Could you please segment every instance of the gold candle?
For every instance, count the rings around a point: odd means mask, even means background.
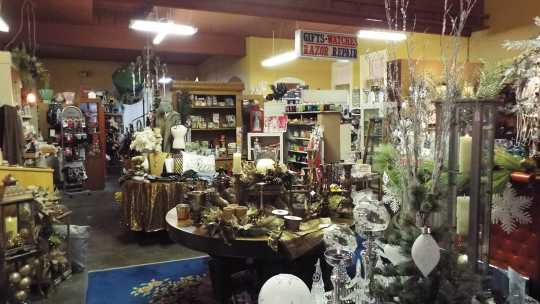
[[[464,236],[468,236],[469,226],[469,213],[470,197],[466,196],[458,196],[457,199],[456,221],[457,223],[457,234]]]

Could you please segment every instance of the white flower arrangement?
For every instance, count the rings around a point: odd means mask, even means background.
[[[141,153],[160,152],[162,151],[162,138],[159,132],[154,132],[151,128],[146,128],[142,131],[136,132],[130,146],[131,149]]]

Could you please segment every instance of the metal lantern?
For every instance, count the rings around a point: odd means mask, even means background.
[[[34,199],[31,193],[18,190],[20,192],[13,194],[8,193],[11,187],[7,187],[6,192],[3,199],[0,203],[0,240],[4,255],[16,254],[20,251],[27,251],[35,247],[34,233],[35,221],[35,211]]]
[[[31,283],[28,278],[22,282],[23,279],[30,274],[31,268],[24,266],[17,272],[11,272],[8,276],[8,270],[12,264],[36,254],[38,250],[35,238],[35,230],[36,208],[33,195],[24,189],[15,185],[5,187],[4,195],[0,202],[0,276],[0,303],[4,303],[8,297],[15,296],[16,300],[26,298],[26,290],[18,290],[14,295],[12,293],[14,289],[8,288],[8,284],[16,285],[29,286]]]
[[[478,260],[482,261],[484,266],[488,265],[491,212],[492,182],[496,105],[494,100],[461,99],[456,102],[451,112],[448,139],[448,190],[446,214],[446,219],[449,226],[456,228],[457,234],[461,236],[466,243],[466,248],[469,262],[474,270],[478,271]],[[442,102],[436,102],[437,129],[442,127],[442,114],[443,106]],[[458,189],[458,175],[462,176],[467,182],[462,189]]]

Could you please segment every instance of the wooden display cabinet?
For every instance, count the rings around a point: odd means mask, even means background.
[[[241,94],[244,89],[243,83],[229,83],[207,82],[183,81],[176,81],[172,86],[173,95],[175,96],[173,106],[176,111],[181,107],[181,97],[182,92],[186,92],[190,95],[191,109],[190,113],[180,113],[183,114],[188,114],[192,122],[188,134],[188,141],[192,142],[199,141],[207,141],[214,144],[220,137],[224,136],[226,142],[229,143],[235,142],[238,150],[242,145],[242,130],[243,126],[242,111],[242,101]],[[227,156],[216,158],[216,168],[222,167],[230,170],[232,167],[232,153],[236,151],[227,150]],[[234,114],[236,120],[232,123],[226,119]],[[193,120],[200,117],[199,122]]]
[[[85,183],[85,188],[91,190],[101,190],[105,188],[106,163],[105,150],[106,150],[105,123],[104,107],[101,103],[101,99],[92,99],[86,98],[87,94],[81,94],[79,106],[86,118],[86,128],[88,136],[88,147],[86,150],[86,173],[88,177],[87,181]]]

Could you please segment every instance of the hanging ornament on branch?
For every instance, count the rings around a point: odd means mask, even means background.
[[[429,227],[422,227],[422,234],[420,234],[413,244],[411,251],[411,255],[413,260],[415,264],[424,276],[426,277],[430,274],[440,261],[440,249],[437,243],[431,234],[431,231]]]

